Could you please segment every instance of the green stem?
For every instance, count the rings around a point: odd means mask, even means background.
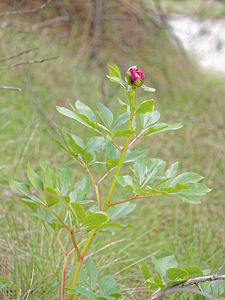
[[[80,254],[80,258],[77,263],[72,282],[72,288],[73,290],[76,286],[79,274],[80,271],[84,260],[84,258],[92,240],[96,232],[96,229],[93,229],[90,233],[86,241],[83,249],[81,253]],[[123,150],[120,149],[116,143],[112,140],[110,140],[118,149],[121,153],[121,154],[115,176],[118,176],[120,172],[125,156],[129,142],[129,136],[125,141],[124,145]],[[117,182],[116,177],[114,177],[111,187],[106,200],[103,207],[103,211],[107,210],[110,203],[111,197],[112,199],[113,192]],[[134,114],[131,114],[129,123],[128,128],[128,129],[132,129],[132,125]],[[74,299],[74,295],[70,295],[68,300],[72,300]],[[136,95],[136,90],[134,89],[135,94],[134,103],[135,105]]]
[[[117,182],[116,176],[118,176],[120,172],[127,149],[129,142],[129,136],[126,140],[121,154],[118,165],[115,175],[113,179],[112,184],[109,191],[108,195],[103,207],[103,211],[106,211],[109,205],[110,201],[112,197],[113,192]],[[132,123],[134,115],[131,115],[128,127],[129,130],[132,129]]]
[[[83,249],[80,256],[80,260],[78,262],[76,266],[72,283],[72,287],[70,288],[74,289],[76,286],[80,270],[82,266],[84,258],[92,240],[96,231],[95,229],[91,231],[87,239]],[[73,300],[74,299],[74,295],[70,295],[69,298],[69,300]]]

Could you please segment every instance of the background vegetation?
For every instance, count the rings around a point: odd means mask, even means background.
[[[138,230],[117,230],[115,236],[102,234],[102,241],[94,241],[90,255],[96,253],[95,259],[102,274],[107,274],[109,270],[121,284],[124,299],[146,299],[147,296],[138,267],[138,262],[143,261],[151,263],[150,257],[154,254],[161,255],[175,253],[181,266],[194,265],[214,271],[224,262],[224,192],[224,164],[225,144],[224,117],[225,111],[224,100],[225,94],[224,77],[201,69],[178,48],[167,29],[163,26],[165,19],[155,17],[166,8],[170,12],[177,12],[178,8],[184,13],[195,13],[189,1],[168,1],[164,0],[161,7],[147,3],[146,9],[137,1],[117,1],[103,2],[104,7],[109,12],[102,16],[100,31],[94,32],[94,8],[89,0],[84,4],[80,1],[54,1],[44,8],[36,12],[13,16],[7,15],[1,16],[0,33],[1,40],[0,57],[5,58],[29,48],[38,48],[12,60],[0,61],[1,66],[23,61],[50,57],[60,55],[57,60],[0,71],[0,85],[17,86],[22,88],[22,92],[0,90],[0,130],[1,151],[0,156],[0,235],[0,275],[11,279],[16,287],[8,291],[16,299],[26,294],[27,290],[31,288],[30,299],[58,299],[61,277],[62,256],[55,240],[41,223],[37,223],[29,209],[23,205],[9,186],[10,179],[25,178],[27,161],[31,161],[33,166],[37,166],[39,159],[57,168],[60,165],[71,166],[71,160],[50,140],[48,131],[54,131],[57,124],[85,137],[90,134],[87,130],[62,118],[55,110],[56,105],[66,106],[79,99],[94,107],[97,101],[101,100],[113,110],[117,111],[117,99],[121,94],[117,88],[110,85],[105,77],[107,63],[117,63],[124,72],[132,65],[136,65],[144,71],[147,83],[157,89],[156,96],[157,109],[161,112],[163,122],[185,122],[186,126],[178,132],[170,133],[171,139],[162,135],[150,138],[148,156],[159,157],[169,162],[181,161],[181,171],[192,170],[204,175],[206,184],[214,190],[204,198],[201,205],[192,205],[180,202],[172,198],[143,201],[138,204],[139,208],[134,215],[127,217],[126,223],[137,224]],[[7,1],[2,1],[0,11],[30,9],[43,3],[36,1],[13,1],[13,6]],[[71,171],[76,182],[80,175],[80,168],[75,164]],[[216,3],[218,15],[223,15],[224,7],[222,1]],[[43,23],[57,17],[64,17],[59,21],[55,20],[49,25]]]

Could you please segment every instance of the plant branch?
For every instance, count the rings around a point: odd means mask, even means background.
[[[113,193],[115,187],[117,182],[116,176],[118,176],[120,172],[125,156],[129,142],[129,137],[127,137],[125,141],[124,145],[119,161],[117,169],[114,177],[107,197],[103,207],[103,211],[106,211],[110,203]],[[131,114],[129,123],[128,128],[128,130],[132,129],[132,124],[134,115],[132,114]],[[135,99],[136,99],[136,91],[134,88],[135,95]],[[135,104],[135,100],[134,101]]]
[[[203,300],[207,300],[206,299],[204,295],[204,293],[199,283],[196,283],[196,285],[202,294],[203,298]]]
[[[113,168],[109,170],[97,181],[97,184],[100,184],[108,175],[109,173],[110,175],[111,171],[115,168]]]
[[[71,232],[71,230],[61,219],[54,211],[45,204],[43,205],[56,217],[63,226],[64,227],[70,232]]]
[[[79,260],[80,262],[81,256],[80,251],[77,245],[74,234],[73,229],[71,229],[71,236],[74,247],[77,253],[78,262]]]
[[[13,64],[6,66],[0,67],[0,70],[3,70],[12,68],[17,67],[23,65],[31,64],[40,63],[46,62],[52,60],[58,59],[60,57],[58,56],[54,56],[56,57],[52,57],[38,60],[31,60],[18,63]]]
[[[23,90],[20,88],[14,87],[4,86],[0,86],[0,89],[5,89],[10,90],[19,91],[19,92]]]
[[[147,130],[145,128],[136,136],[135,137],[129,144],[127,148],[128,149],[132,146],[134,142],[141,138],[142,134]]]
[[[64,299],[65,295],[65,282],[66,270],[68,257],[74,247],[73,248],[73,244],[65,254],[64,260],[63,271],[62,281],[61,296],[61,300],[64,300],[65,298]]]
[[[223,264],[216,272],[215,274],[218,274],[221,270],[225,268],[225,264]]]
[[[44,8],[54,0],[48,0],[39,7],[32,9],[22,10],[14,11],[10,11],[2,12],[1,11],[0,16],[11,15],[21,14],[32,13],[36,12]]]
[[[100,197],[98,184],[95,180],[87,165],[86,164],[85,168],[89,175],[89,176],[93,183],[95,187],[96,194],[98,205],[100,210],[102,210]]]
[[[166,296],[174,292],[184,291],[188,292],[188,290],[184,289],[183,288],[187,286],[194,285],[198,284],[202,282],[212,281],[219,280],[225,280],[225,275],[221,275],[213,274],[214,275],[205,276],[201,277],[193,278],[181,283],[171,287],[166,288],[166,289],[155,294],[147,298],[147,300],[153,300],[161,298]],[[205,297],[212,299],[214,299],[215,298],[210,298],[209,295],[204,294]],[[197,292],[201,295],[203,295],[203,294],[197,291],[193,290],[191,290]]]
[[[7,61],[18,57],[24,54],[26,54],[30,52],[39,49],[36,47],[34,48],[30,48],[28,49],[18,53],[9,57],[0,59],[0,62]]]
[[[153,194],[149,195],[135,195],[127,199],[111,203],[110,202],[108,206],[112,206],[120,204],[134,200],[147,198],[159,196],[164,195],[162,194]]]
[[[82,250],[80,258],[81,258],[78,262],[76,266],[75,273],[74,271],[74,276],[72,282],[72,287],[70,288],[74,289],[76,286],[80,270],[82,266],[84,259],[84,258],[92,240],[96,232],[95,228],[94,230],[91,231],[85,243],[83,250]],[[69,300],[73,300],[74,296],[75,295],[70,295],[69,298]]]
[[[106,139],[109,141],[122,153],[122,150],[114,140],[109,138],[100,131],[98,129],[94,129],[94,130],[104,137]]]

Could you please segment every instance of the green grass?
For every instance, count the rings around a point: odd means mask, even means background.
[[[125,299],[146,299],[147,293],[143,286],[137,262],[143,260],[151,264],[150,255],[175,254],[181,266],[194,265],[214,271],[224,263],[224,251],[222,244],[224,233],[224,140],[225,135],[224,128],[218,128],[216,124],[224,122],[224,98],[225,94],[224,79],[203,72],[193,65],[189,65],[179,52],[165,44],[163,32],[149,43],[144,55],[132,54],[122,62],[123,71],[131,65],[138,64],[146,73],[146,83],[157,88],[156,99],[156,107],[161,113],[161,122],[185,122],[186,126],[178,132],[167,135],[161,134],[146,140],[146,144],[149,148],[148,156],[161,158],[169,162],[181,161],[180,171],[192,170],[203,174],[205,181],[214,190],[203,199],[201,205],[194,205],[183,203],[171,197],[167,199],[159,198],[139,202],[137,210],[122,222],[135,225],[137,229],[116,230],[115,236],[100,234],[100,239],[95,239],[89,252],[94,257],[101,274],[113,274],[119,283]],[[5,269],[0,269],[0,275],[9,277],[16,286],[17,298],[25,294],[30,287],[32,291],[28,299],[59,299],[63,256],[55,239],[42,224],[37,222],[29,209],[23,206],[16,195],[12,192],[8,184],[10,178],[25,179],[27,162],[31,160],[32,166],[37,167],[39,158],[56,168],[63,163],[70,167],[75,180],[79,179],[81,173],[78,166],[50,140],[48,130],[52,131],[48,120],[54,120],[60,127],[64,127],[75,133],[87,138],[91,136],[91,132],[60,116],[55,109],[56,105],[67,106],[78,98],[94,108],[98,100],[105,101],[116,114],[118,107],[116,99],[123,94],[116,86],[110,86],[105,76],[106,71],[98,68],[87,68],[85,55],[77,57],[72,44],[47,35],[27,34],[6,28],[1,34],[2,44],[0,56],[5,57],[29,47],[39,46],[38,50],[27,55],[25,59],[38,58],[60,55],[59,60],[0,72],[0,84],[18,86],[24,90],[20,93],[0,90],[1,131],[0,136],[1,145],[0,162],[1,213],[0,224],[1,239],[0,244],[0,259],[5,263]],[[45,111],[47,119],[39,112],[28,89],[32,86],[33,95],[39,99],[41,106]],[[74,256],[72,255],[68,264],[73,264]],[[102,85],[107,94],[102,95]],[[115,197],[119,196],[120,191],[116,190]],[[10,41],[9,34],[15,38]]]

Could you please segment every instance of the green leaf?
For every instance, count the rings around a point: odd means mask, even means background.
[[[179,198],[185,202],[187,202],[195,204],[199,204],[201,203],[200,199],[197,198],[197,197],[190,195],[184,194],[186,193],[179,193],[177,194]]]
[[[156,270],[160,275],[162,278],[165,277],[166,273],[166,270],[170,268],[176,268],[178,265],[177,261],[174,255],[170,255],[172,256],[168,256],[158,259],[156,259],[153,255],[151,258]]]
[[[114,299],[119,299],[122,295],[120,293],[114,293],[109,295],[109,297],[107,297],[108,300],[114,300]],[[111,296],[113,299],[111,299]],[[110,298],[109,297],[110,297]]]
[[[83,161],[87,164],[93,160],[93,156],[88,152],[87,152],[76,143],[72,136],[68,133],[67,132],[67,136],[69,140],[69,144],[71,148],[75,155],[79,155],[78,154],[82,157]]]
[[[89,287],[89,282],[85,273],[85,272],[81,269],[79,273],[78,279],[78,283],[87,287]],[[74,270],[72,271],[75,271],[75,267],[74,265]]]
[[[135,115],[138,115],[148,113],[152,113],[154,106],[154,100],[149,100],[142,102],[138,108],[135,112]]]
[[[132,151],[131,151],[128,149],[125,156],[124,160],[124,164],[125,163],[133,162],[137,160],[141,157],[145,156],[146,153],[148,149],[149,148],[146,147],[142,148],[138,148]]]
[[[85,115],[76,111],[74,111],[75,113],[79,118],[77,118],[77,121],[86,126],[90,128],[94,128],[96,127],[95,122],[92,121]]]
[[[79,286],[81,287],[77,287],[73,289],[71,288],[65,288],[66,292],[67,295],[72,294],[79,294],[84,296],[90,299],[97,300],[95,293],[88,288],[89,287],[85,287]]]
[[[183,124],[179,123],[169,124],[163,123],[159,123],[151,127],[145,132],[144,136],[146,136],[151,135],[156,133],[168,131],[175,130],[179,129],[183,127]]]
[[[140,115],[140,117],[141,123],[144,128],[148,128],[151,124],[152,125],[157,122],[160,118],[160,113],[158,111],[154,111],[151,113],[145,113],[144,115]]]
[[[182,269],[178,268],[170,268],[166,270],[166,274],[168,278],[169,279],[173,281],[174,280],[180,279],[184,279],[189,276],[188,272]]]
[[[72,179],[69,169],[64,166],[63,165],[60,169],[60,190],[63,195],[66,195],[67,194],[72,183]]]
[[[111,220],[113,221],[117,219],[125,216],[131,213],[136,207],[136,203],[128,202],[114,206],[110,207],[109,208],[107,212]]]
[[[78,100],[77,100],[75,104],[75,106],[79,113],[86,116],[90,121],[95,122],[96,122],[96,117],[94,113],[89,106]]]
[[[98,275],[98,271],[96,265],[91,257],[88,257],[86,261],[86,266],[89,278],[90,278],[91,284],[91,289],[94,290],[96,286],[97,282]]]
[[[84,223],[87,216],[85,211],[81,205],[81,204],[74,202],[73,202],[68,205],[71,210],[72,213],[75,219],[78,223],[80,225]]]
[[[64,107],[56,106],[57,111],[61,114],[67,117],[82,123],[82,124],[86,125],[74,112]]]
[[[111,81],[119,84],[124,88],[126,88],[126,84],[125,81],[124,81],[121,79],[117,77],[106,75],[107,78]]]
[[[88,194],[90,185],[89,178],[88,174],[87,174],[80,180],[82,181],[77,182],[75,186],[73,191],[69,194],[71,200],[70,203],[76,202],[77,203],[83,203],[86,198],[87,194]]]
[[[115,176],[117,180],[117,181],[120,185],[124,187],[128,187],[129,189],[133,191],[134,190],[137,188],[137,184],[135,180],[130,176],[128,175],[124,175],[126,176]]]
[[[145,281],[145,285],[149,287],[150,289],[154,290],[159,288],[161,289],[165,287],[163,286],[165,286],[160,278],[150,278]]]
[[[140,157],[137,161],[136,160],[133,166],[133,172],[138,179],[140,184],[143,184],[144,180],[145,181],[147,169],[146,165],[146,161],[145,161],[144,157]]]
[[[109,296],[115,293],[116,294],[120,292],[120,288],[117,284],[114,278],[110,275],[105,275],[107,276],[102,277],[99,283],[99,286],[100,296]]]
[[[103,129],[111,138],[113,135],[113,134],[108,128],[101,124],[96,122],[96,124],[95,122],[96,128],[100,129],[98,128]]]
[[[106,166],[107,170],[110,170],[118,165],[119,161],[119,159],[110,159],[112,160],[107,160],[106,162]]]
[[[204,178],[200,175],[196,173],[190,172],[186,172],[181,174],[176,177],[171,181],[169,186],[173,186],[177,183],[183,184],[196,183]]]
[[[137,133],[135,130],[123,129],[125,130],[120,130],[115,133],[115,137],[129,137]]]
[[[117,65],[115,64],[112,66],[111,67],[108,63],[109,71],[109,75],[114,77],[121,78],[120,70],[119,69]]]
[[[45,186],[50,187],[54,188],[53,189],[57,188],[57,180],[56,175],[52,169],[48,166],[46,164],[45,173]]]
[[[121,106],[127,111],[128,109],[128,105],[123,101],[119,98],[118,101]]]
[[[148,265],[145,263],[141,265],[140,264],[140,269],[145,280],[147,280],[147,279],[152,277],[150,272],[149,269]]]
[[[135,90],[133,89],[131,90],[126,90],[126,93],[130,106],[131,113],[134,113],[136,109],[135,102]]]
[[[117,119],[115,120],[114,124],[113,129],[117,129],[118,128],[122,125],[128,122],[130,118],[130,114],[127,112],[122,113],[124,114],[119,115]]]
[[[153,92],[155,92],[157,90],[151,87],[147,87],[146,85],[142,84],[142,86],[140,87],[142,87],[144,91]]]
[[[87,152],[91,153],[92,155],[95,152],[99,152],[103,151],[106,145],[106,141],[104,137],[94,136],[96,137],[93,137],[88,141],[87,148],[86,147]]]
[[[174,188],[173,188],[175,193],[179,191],[184,191],[185,194],[187,191],[188,190],[193,186],[190,185],[177,183]]]
[[[153,182],[157,179],[159,179],[157,177],[164,169],[166,165],[165,161],[156,158],[152,158],[146,163],[145,159],[143,157],[141,158],[140,158],[135,162],[133,167],[133,171],[136,177],[138,178],[140,185],[145,184],[149,182]]]
[[[108,215],[106,213],[102,212],[94,212],[90,214],[84,219],[83,226],[87,227],[89,229],[98,229],[103,223],[107,222],[108,218]]]
[[[185,268],[185,271],[187,271],[189,275],[203,275],[203,273],[201,269],[197,267],[190,267],[192,266]]]
[[[106,160],[118,159],[120,158],[120,154],[121,154],[119,150],[110,142],[107,142],[106,147]]]
[[[171,178],[176,176],[179,164],[179,162],[174,162],[176,163],[171,164],[167,170],[166,169],[165,175],[167,178]]]
[[[70,134],[73,139],[77,145],[84,149],[85,147],[84,148],[84,143],[82,139],[80,137],[73,134]]]
[[[60,201],[60,199],[58,193],[51,187],[45,187],[44,191],[43,194],[44,192],[44,197],[46,201],[46,202],[49,207],[54,205]]]
[[[29,192],[29,188],[30,188],[29,184],[21,182],[18,182],[14,180],[10,179],[9,182],[10,186],[18,192],[22,194],[27,194]]]
[[[38,190],[43,190],[43,183],[40,177],[33,169],[30,163],[28,161],[27,168],[27,175],[29,180],[34,188]]]
[[[103,104],[99,102],[98,101],[97,106],[99,111],[99,115],[101,119],[104,123],[107,126],[105,127],[111,128],[113,123],[113,114],[110,109]]]
[[[31,199],[27,197],[21,197],[20,200],[29,207],[35,212],[36,211],[38,206],[37,205],[41,203],[40,201],[38,202]]]
[[[194,184],[193,183],[192,187],[187,190],[186,189],[184,193],[187,195],[187,194],[190,195],[202,196],[207,194],[207,193],[211,191],[212,190],[208,188],[205,184],[198,183]]]

